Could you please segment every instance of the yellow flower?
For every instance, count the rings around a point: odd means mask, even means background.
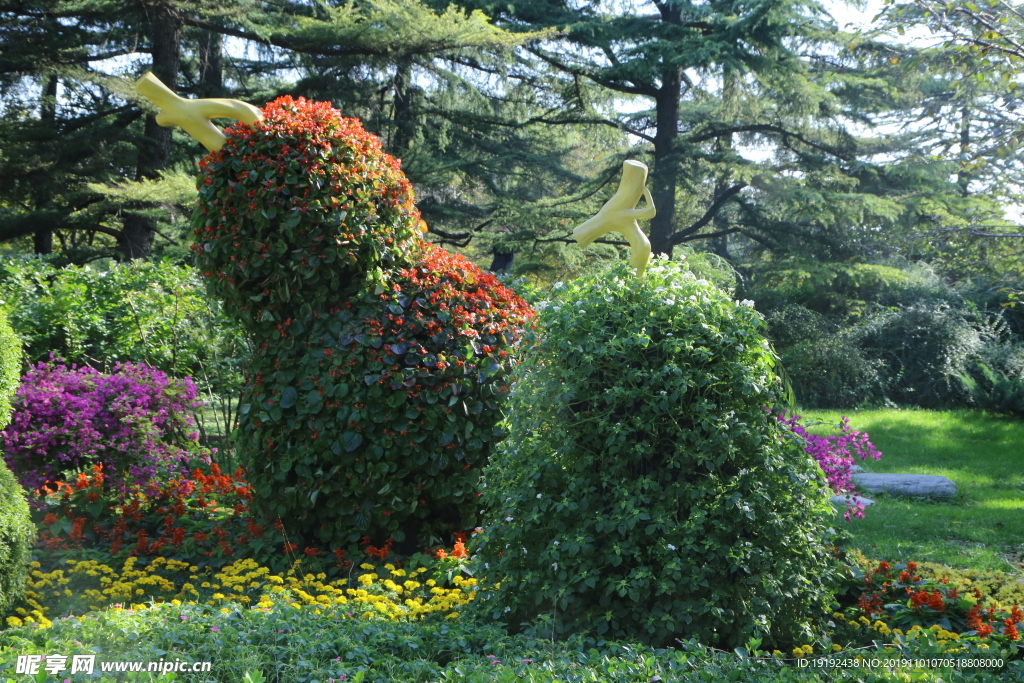
[[[7,618],[7,622],[10,627],[19,627],[24,625],[24,622],[17,617],[11,616]]]

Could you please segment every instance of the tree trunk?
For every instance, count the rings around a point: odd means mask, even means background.
[[[972,179],[972,176],[968,169],[970,163],[971,147],[971,117],[972,113],[970,108],[965,106],[961,111],[960,134],[959,138],[960,156],[960,169],[957,175],[957,182],[960,188],[962,197],[966,197],[970,195],[969,185]]]
[[[58,91],[59,81],[57,75],[50,75],[47,79],[43,97],[40,107],[40,120],[51,129],[55,136],[56,106],[56,99]],[[35,231],[33,235],[34,253],[41,255],[51,254],[53,250],[53,232],[51,228],[43,227]],[[50,204],[52,197],[46,184],[40,183],[35,199],[36,209],[46,208]]]
[[[391,147],[391,154],[400,160],[407,154],[412,142],[414,127],[411,108],[412,68],[411,60],[404,59],[398,64],[393,82],[394,86],[394,134]]]
[[[160,5],[155,8],[151,23],[152,51],[152,71],[172,92],[177,92],[177,83],[180,64],[180,45],[181,21],[172,6]],[[143,139],[139,147],[136,180],[159,178],[159,171],[166,167],[170,154],[172,135],[171,128],[159,126],[153,115],[148,115],[145,122]],[[149,256],[153,245],[155,224],[153,218],[135,213],[128,213],[125,218],[121,245],[123,258],[128,261]]]
[[[650,236],[653,255],[664,254],[671,255],[673,246],[671,241],[675,228],[675,193],[679,172],[679,156],[675,146],[678,135],[679,101],[682,82],[681,68],[669,66],[662,71],[661,83],[656,100],[656,130],[654,144],[654,162],[651,174],[651,192],[657,214],[651,221]]]
[[[488,270],[493,273],[510,273],[514,264],[515,252],[510,250],[508,251],[500,251],[496,248],[492,252],[492,262]]]
[[[223,36],[213,31],[201,31],[199,43],[199,82],[197,92],[198,98],[210,98],[223,97]]]

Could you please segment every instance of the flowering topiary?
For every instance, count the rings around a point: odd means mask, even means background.
[[[625,263],[594,279],[557,288],[554,300],[539,313],[538,329],[518,366],[508,408],[510,435],[496,451],[484,473],[483,500],[488,512],[474,560],[484,585],[501,584],[489,599],[473,602],[488,617],[546,635],[590,630],[605,638],[629,638],[664,647],[683,637],[731,649],[759,636],[778,642],[806,642],[831,601],[832,569],[829,490],[821,471],[798,438],[763,407],[780,402],[781,390],[760,314],[686,271],[685,264],[656,260],[643,278],[631,277]]]
[[[112,374],[104,374],[89,367],[67,366],[58,362],[37,364],[25,375],[15,396],[12,421],[3,432],[6,463],[26,488],[33,490],[99,464],[111,485],[123,488],[130,481],[149,482],[157,471],[174,470],[190,457],[189,445],[194,439],[192,411],[200,406],[195,385],[188,378],[177,380],[147,366],[129,363],[117,365]]]
[[[194,221],[196,263],[229,313],[245,323],[254,351],[235,442],[262,511],[272,521],[280,520],[294,540],[338,550],[367,536],[377,543],[392,539],[409,551],[448,540],[445,535],[476,524],[475,484],[495,437],[512,347],[532,312],[515,294],[464,259],[423,244],[418,233],[423,230],[408,181],[372,135],[325,104],[283,98],[267,105],[261,122],[227,129],[225,146],[205,159]]]
[[[508,350],[533,312],[516,295],[462,257],[429,247],[417,265],[391,274],[388,287],[378,294],[367,290],[328,315],[306,324],[292,320],[283,327],[284,340],[295,338],[302,352],[283,358],[263,348],[257,351],[254,368],[260,368],[255,383],[243,403],[239,447],[245,453],[260,453],[259,460],[249,463],[250,480],[266,511],[298,531],[312,525],[292,522],[298,510],[315,522],[316,543],[340,544],[354,542],[364,535],[401,542],[407,538],[431,545],[446,537],[449,531],[475,527],[479,507],[475,492],[480,469],[499,433],[500,405],[507,390],[506,373],[512,361]]]
[[[251,126],[239,124],[226,130],[227,143],[200,163],[199,204],[193,217],[195,265],[207,277],[211,291],[225,301],[225,311],[262,332],[287,319],[296,319],[338,304],[361,288],[381,280],[386,269],[410,265],[418,231],[423,230],[410,185],[395,159],[383,153],[378,139],[364,130],[358,120],[342,118],[329,104],[282,97],[264,107],[262,120]]]

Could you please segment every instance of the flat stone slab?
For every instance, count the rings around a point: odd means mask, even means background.
[[[893,495],[939,498],[946,498],[953,497],[957,494],[956,484],[944,476],[934,475],[902,474],[896,473],[861,473],[851,476],[852,480],[859,488],[872,493],[878,493],[882,492]]]
[[[874,505],[875,501],[862,496],[855,496],[851,494],[844,494],[842,495],[833,495],[831,498],[833,504],[837,507],[851,507],[859,504],[868,507]]]

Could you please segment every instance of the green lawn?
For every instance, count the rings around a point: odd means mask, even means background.
[[[877,502],[866,510],[864,519],[855,519],[844,526],[853,534],[852,545],[872,559],[936,562],[962,569],[993,569],[1024,575],[1024,421],[970,411],[883,410],[845,411],[854,429],[867,432],[882,454],[881,460],[862,463],[866,471],[944,475],[956,483],[959,496],[947,503],[868,495]],[[838,422],[842,411],[803,411],[805,419],[817,418],[830,423]],[[828,433],[820,426],[813,431]]]

